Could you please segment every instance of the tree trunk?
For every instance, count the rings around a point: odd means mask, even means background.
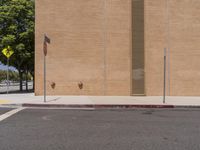
[[[35,91],[35,78],[33,74],[33,91]]]
[[[25,74],[26,82],[26,91],[28,91],[28,72],[27,70]]]
[[[32,80],[33,84],[33,92],[35,88],[35,81],[34,72],[30,71],[31,76],[33,77],[33,82]]]
[[[23,74],[21,70],[19,70],[19,74],[20,86],[20,91],[23,91]]]

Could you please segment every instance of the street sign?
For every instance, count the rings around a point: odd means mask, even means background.
[[[9,92],[9,59],[14,52],[10,46],[8,46],[8,47],[3,49],[2,52],[7,58],[7,95]]]
[[[47,43],[45,41],[43,44],[43,50],[45,57],[47,54]]]
[[[43,46],[43,50],[45,57],[47,54],[47,43],[50,44],[50,38],[45,35],[44,36],[44,41]]]
[[[8,46],[8,47],[3,49],[2,52],[7,58],[10,58],[11,56],[14,52],[10,46]]]
[[[48,43],[49,45],[50,43],[50,38],[45,35],[44,37],[44,41]]]

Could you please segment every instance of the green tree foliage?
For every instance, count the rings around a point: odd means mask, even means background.
[[[9,74],[9,80],[12,81],[19,81],[19,76],[18,72],[12,71],[10,69]],[[0,70],[0,83],[3,81],[5,81],[7,77],[7,71],[4,70]],[[29,75],[29,79],[30,81],[30,77]]]
[[[4,80],[6,79],[6,71],[4,71],[0,70],[0,83]]]
[[[8,45],[11,46],[14,51],[14,53],[11,57],[10,61],[10,65],[15,67],[18,71],[19,72],[20,84],[20,90],[22,90],[22,84],[23,74],[29,74],[34,75],[34,19],[34,0],[0,0],[0,50],[8,46]],[[6,58],[1,52],[0,54],[0,61],[4,64],[6,64]]]
[[[19,80],[19,73],[18,72],[9,70],[9,81],[12,82],[18,82]],[[4,80],[4,84],[5,83],[7,76],[7,71],[3,70],[0,70],[0,85]],[[28,75],[24,74],[23,76],[23,80],[31,81],[32,79],[32,77],[30,73]]]

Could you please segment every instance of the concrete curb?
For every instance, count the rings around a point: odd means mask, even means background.
[[[22,104],[0,104],[0,107],[4,107],[15,108],[22,107]]]
[[[172,105],[164,105],[148,104],[133,104],[135,105],[127,104],[94,104],[96,105],[88,104],[37,104],[25,103],[21,105],[23,106],[21,107],[38,107],[55,108],[77,108],[75,109],[81,108],[79,109],[85,108],[102,109],[125,109],[142,108],[174,108],[174,106]]]
[[[41,108],[58,108],[75,109],[126,109],[143,108],[177,108],[196,108],[200,109],[200,105],[173,105],[149,104],[93,104],[95,105],[91,104],[40,104],[28,103],[25,103],[21,104],[1,104],[0,107],[24,107]]]
[[[174,108],[200,108],[200,105],[174,105]]]

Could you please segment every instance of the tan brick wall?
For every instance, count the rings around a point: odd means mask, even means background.
[[[36,49],[35,57],[36,61],[35,68],[35,92],[37,96],[43,94],[43,56],[42,52],[43,34],[46,33],[51,39],[51,43],[48,47],[47,64],[47,94],[50,95],[125,95],[131,95],[131,54],[131,5],[131,0],[58,0],[54,1],[50,0],[36,0]],[[83,89],[79,90],[78,83],[83,82]],[[56,83],[55,90],[50,87],[52,82]]]
[[[164,47],[169,48],[168,57],[168,63],[167,67],[169,71],[167,78],[167,94],[173,96],[195,96],[200,95],[200,55],[200,19],[200,0],[155,0],[151,1],[147,0],[145,2],[145,67],[146,95],[162,95],[163,91],[163,51]],[[168,1],[168,7],[166,6]]]
[[[145,89],[146,95],[162,95],[163,89],[163,50],[165,46],[166,48],[166,27],[167,23],[166,21],[167,17],[166,12],[166,1],[164,0],[146,0],[145,3],[144,9],[145,31]]]
[[[170,78],[170,95],[184,95],[193,96],[200,95],[200,0],[181,0],[183,1],[175,0],[171,0],[169,4],[170,8],[170,14],[169,12],[170,22]]]
[[[106,57],[106,91],[107,95],[131,95],[131,49],[132,51],[131,42],[131,0],[105,0],[106,4],[106,10],[105,14],[106,22]]]
[[[42,52],[43,34],[46,33],[51,39],[52,43],[48,46],[47,65],[47,95],[129,95],[134,94],[159,95],[163,94],[163,63],[164,47],[169,48],[167,55],[167,95],[179,96],[184,95],[200,95],[200,49],[199,51],[200,44],[199,40],[200,34],[200,1],[198,0],[83,0],[59,0],[55,1],[45,0],[36,0],[36,61],[35,70],[36,95],[43,95],[43,57]],[[78,83],[83,82],[83,89],[79,90]],[[56,83],[55,90],[50,87],[52,82]]]

